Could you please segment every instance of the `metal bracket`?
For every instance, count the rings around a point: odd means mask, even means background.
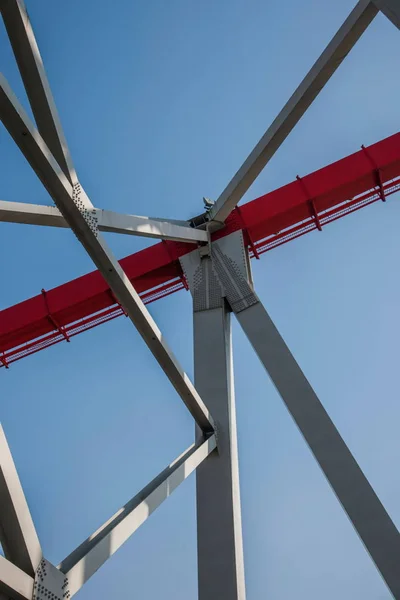
[[[43,557],[36,571],[33,592],[33,600],[69,600],[71,596],[68,587],[68,577],[48,561]]]
[[[47,318],[51,324],[64,338],[67,342],[70,342],[70,339],[65,329],[65,328],[60,325],[52,314],[49,307],[48,301],[47,294],[46,290],[42,287],[41,292],[43,296],[47,314]]]
[[[92,232],[97,238],[99,233],[98,228],[98,224],[97,209],[92,207],[92,205],[90,201],[87,197],[79,182],[73,185],[72,194],[72,199],[75,204],[79,209],[82,215],[89,226]]]
[[[319,231],[322,231],[322,227],[318,214],[315,204],[314,198],[312,198],[308,191],[307,187],[304,182],[302,178],[298,175],[297,174],[296,178],[305,194],[309,204],[311,215],[314,218],[316,226]]]
[[[202,255],[200,249],[181,257],[180,261],[193,297],[194,307],[194,312],[221,307],[225,297],[232,310],[236,313],[241,311],[258,302],[257,298],[253,290],[250,263],[247,249],[244,243],[242,231],[238,231],[230,235],[210,243],[210,254]]]
[[[376,184],[379,189],[379,193],[380,197],[383,202],[386,202],[386,196],[384,188],[380,170],[375,161],[370,153],[364,145],[361,146],[361,147],[365,155],[373,166],[375,173],[376,180]]]

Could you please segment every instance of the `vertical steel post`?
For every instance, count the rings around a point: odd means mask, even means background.
[[[202,261],[201,269],[203,277],[200,286],[194,292],[194,349],[195,383],[197,389],[202,395],[207,406],[213,413],[217,428],[218,451],[213,453],[198,467],[196,475],[197,493],[198,575],[199,600],[245,600],[245,588],[240,501],[236,417],[234,392],[230,312],[212,275],[211,260],[205,257]],[[197,436],[202,434],[197,427]]]

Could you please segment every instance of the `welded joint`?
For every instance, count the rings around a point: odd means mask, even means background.
[[[212,433],[206,433],[202,431],[198,428],[197,430],[196,428],[197,434],[196,439],[196,443],[203,443],[207,442],[210,438],[215,437],[215,448],[211,454],[215,453],[213,452],[219,453],[219,434],[220,426],[218,422],[214,421],[213,426],[214,424],[214,429]]]
[[[220,427],[219,423],[214,421],[214,430],[213,435],[215,436],[216,446],[215,451],[218,455],[220,451],[219,448],[219,435]],[[212,435],[208,436],[211,437],[211,436]]]

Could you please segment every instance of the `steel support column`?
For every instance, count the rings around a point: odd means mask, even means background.
[[[254,291],[250,280],[246,273],[246,252],[241,235],[234,234],[213,244],[211,253],[213,270],[236,317],[280,395],[341,504],[394,597],[400,600],[400,534],[327,413]]]
[[[218,452],[210,455],[197,469],[197,516],[198,572],[199,600],[214,600],[218,598],[230,600],[245,600],[245,589],[240,500],[236,419],[233,374],[230,313],[218,287],[214,287],[214,282],[206,277],[211,260],[203,259],[203,278],[201,288],[194,292],[194,346],[195,384],[213,413],[217,424]],[[202,297],[204,293],[209,293],[211,301],[207,310],[199,310],[198,293]],[[202,434],[197,428],[197,436]]]

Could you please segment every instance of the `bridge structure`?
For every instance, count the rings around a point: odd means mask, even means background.
[[[400,133],[395,134],[286,185],[239,207],[238,203],[380,10],[400,28],[400,2],[396,0],[360,0],[264,135],[215,202],[205,199],[203,211],[188,221],[126,215],[95,207],[82,187],[69,152],[36,41],[23,0],[0,0],[0,9],[36,123],[31,121],[4,77],[0,75],[0,116],[3,124],[54,201],[54,207],[0,201],[0,221],[72,229],[98,270],[50,290],[42,290],[38,295],[0,312],[0,363],[5,371],[16,361],[60,342],[70,342],[74,336],[124,314],[134,324],[196,422],[196,440],[191,446],[57,566],[45,559],[4,432],[0,430],[0,540],[5,556],[0,556],[0,597],[18,600],[70,599],[116,550],[136,531],[181,482],[196,470],[198,573],[199,600],[245,600],[245,589],[231,333],[231,315],[237,319],[393,597],[400,600],[400,534],[288,348],[255,291],[250,260],[276,247],[315,230],[323,231],[328,224],[375,202],[383,202],[400,188]],[[193,297],[194,355],[194,385],[181,368],[145,305],[185,288]],[[103,238],[102,231],[155,238],[161,241],[118,262]]]

